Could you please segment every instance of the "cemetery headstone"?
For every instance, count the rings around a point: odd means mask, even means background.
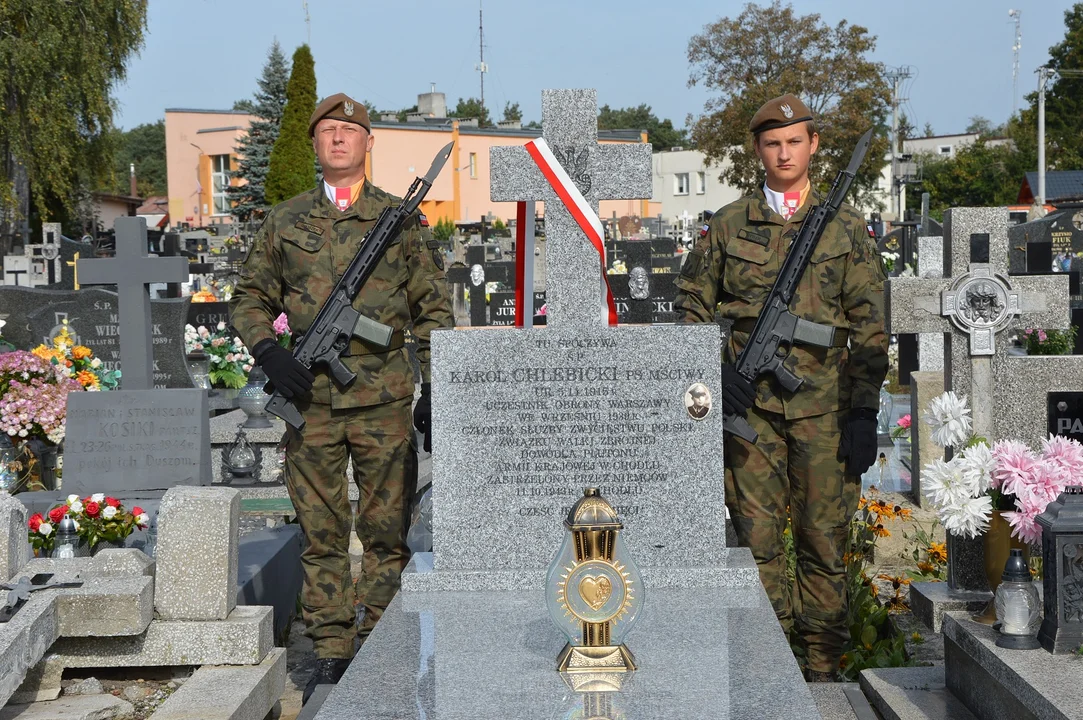
[[[195,327],[204,326],[213,331],[219,322],[230,323],[228,302],[191,302],[188,309],[187,323]]]
[[[1083,392],[1077,391],[1069,391],[1067,392],[1049,392],[1047,401],[1048,415],[1048,423],[1047,430],[1049,434],[1061,436],[1083,442]]]
[[[929,279],[943,277],[944,255],[944,240],[942,236],[918,237],[918,252],[916,273],[918,277]],[[943,333],[920,333],[918,337],[918,366],[922,372],[942,371],[944,363],[944,340]]]
[[[464,267],[449,268],[446,274],[447,282],[463,285],[469,289],[470,321],[471,326],[484,326],[489,324],[488,306],[486,300],[486,284],[492,282],[501,282],[508,285],[510,289],[514,289],[514,264],[507,262],[493,262],[487,260],[486,245],[471,245],[466,248],[466,263]]]
[[[81,283],[85,285],[104,284],[117,285],[121,346],[121,358],[123,365],[122,388],[126,390],[140,390],[153,388],[153,368],[150,297],[147,288],[148,283],[182,281],[188,277],[187,261],[182,258],[150,258],[147,252],[146,219],[138,217],[121,217],[116,220],[116,257],[111,259],[82,259],[78,261]]]

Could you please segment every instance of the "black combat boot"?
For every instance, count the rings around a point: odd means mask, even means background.
[[[338,682],[352,661],[351,659],[335,658],[318,658],[312,675],[303,693],[302,705],[306,705],[317,686],[327,684],[334,685]]]

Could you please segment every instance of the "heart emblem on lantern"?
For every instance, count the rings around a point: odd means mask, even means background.
[[[609,578],[603,575],[601,576],[587,576],[582,579],[579,584],[579,593],[582,598],[592,609],[597,610],[601,608],[608,600],[612,593],[612,584]]]

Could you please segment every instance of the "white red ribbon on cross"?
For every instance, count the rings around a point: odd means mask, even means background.
[[[600,282],[602,297],[602,318],[610,325],[616,325],[618,320],[615,302],[606,274],[607,267],[603,229],[598,217],[552,152],[544,138],[539,138],[526,143],[525,147],[566,208],[598,253],[600,264]]]

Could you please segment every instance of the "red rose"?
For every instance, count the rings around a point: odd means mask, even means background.
[[[29,528],[31,531],[36,533],[39,529],[42,522],[44,522],[44,518],[41,513],[36,513],[29,518]]]
[[[66,505],[64,506],[57,506],[50,510],[48,514],[50,519],[54,525],[59,523],[65,515],[68,509]]]
[[[114,507],[118,507],[121,505],[120,501],[114,498],[106,496],[105,501],[106,505]]]
[[[133,515],[134,516],[138,516],[144,512],[142,508],[138,506],[134,506],[131,511]]]
[[[100,509],[99,504],[93,501],[89,501],[84,504],[84,509],[86,513],[90,517],[97,517],[99,513]]]

